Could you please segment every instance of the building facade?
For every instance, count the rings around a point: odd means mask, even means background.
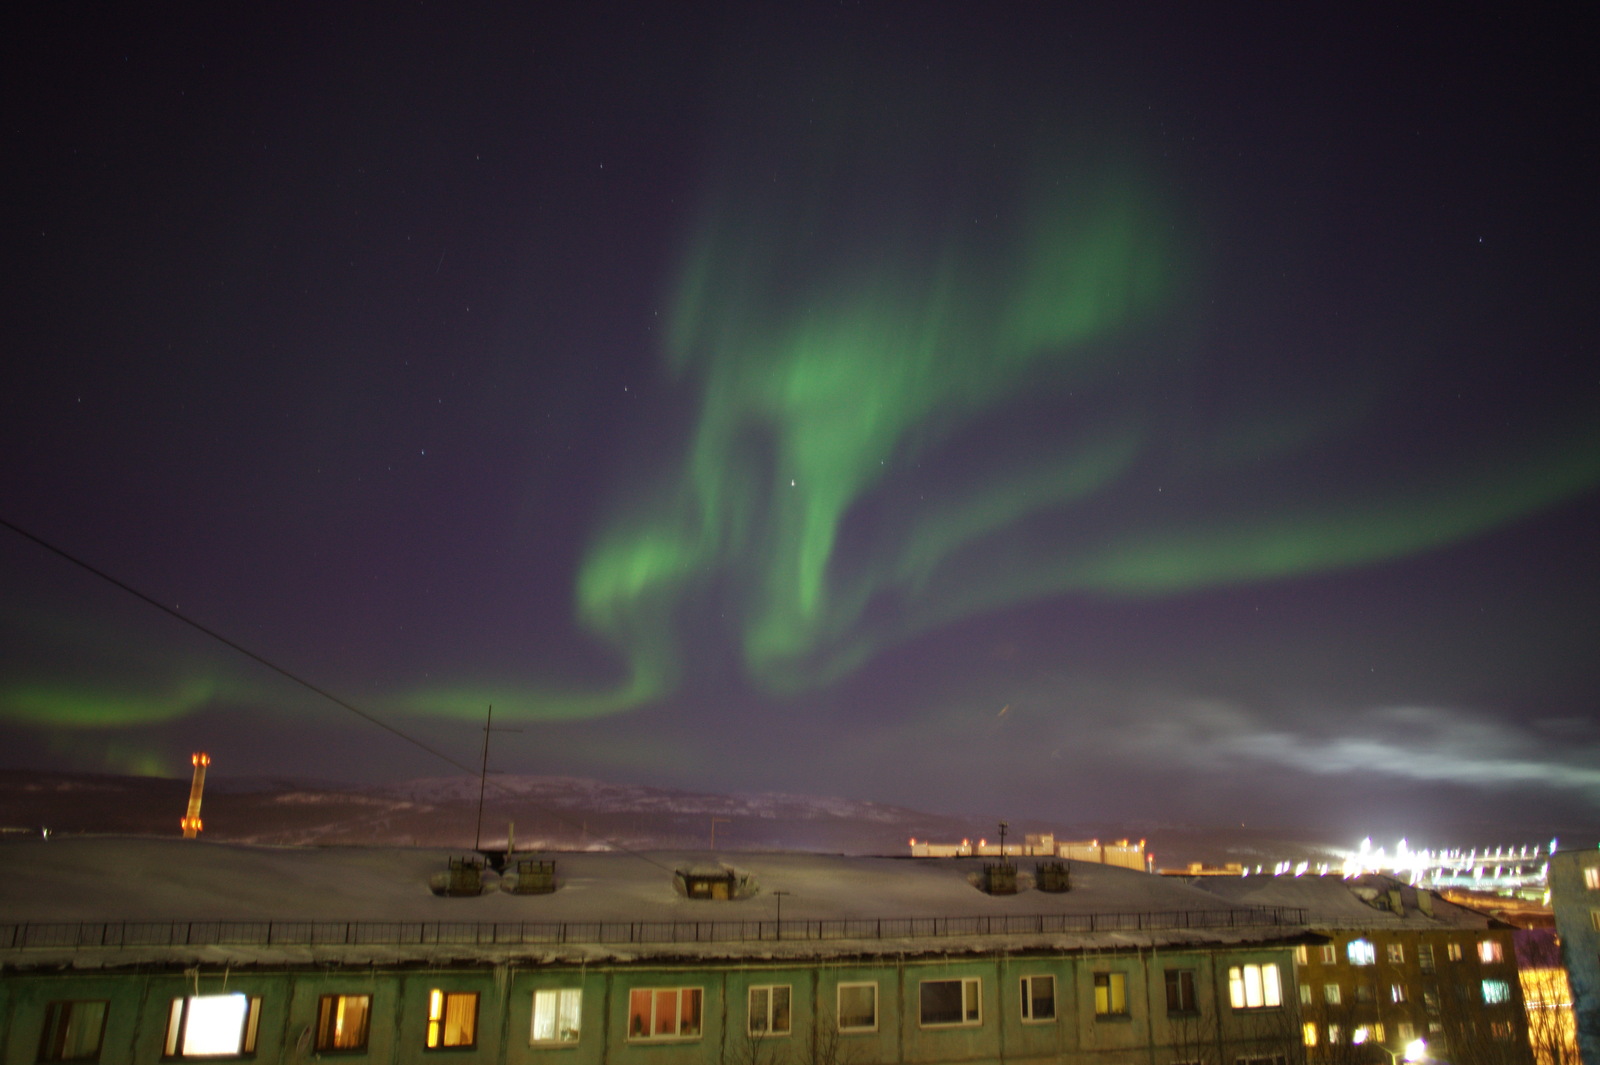
[[[1600,1065],[1600,850],[1558,851],[1550,857],[1549,884],[1562,958],[1571,988],[1579,1051],[1584,1065]]]

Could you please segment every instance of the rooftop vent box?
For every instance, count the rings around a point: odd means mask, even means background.
[[[503,888],[511,893],[525,895],[553,893],[556,888],[554,860],[517,860],[515,874],[502,884]]]
[[[1016,866],[1006,862],[985,864],[983,882],[986,893],[993,895],[1016,895],[1018,890]]]
[[[434,874],[430,879],[430,887],[434,894],[447,897],[469,897],[481,895],[483,888],[482,879],[483,861],[477,857],[465,858],[450,858],[447,872]]]
[[[1036,864],[1036,889],[1044,892],[1063,893],[1070,890],[1070,875],[1067,863],[1060,861],[1049,861]]]
[[[679,870],[677,874],[681,879],[686,897],[693,899],[729,900],[737,897],[737,878],[733,871],[719,871],[715,873],[690,870]]]

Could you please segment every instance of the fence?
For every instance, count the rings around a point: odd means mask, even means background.
[[[219,921],[0,923],[0,949],[74,949],[203,946],[464,945],[633,944],[854,940],[1304,926],[1306,910],[1292,907],[1243,908],[1122,913],[1056,914],[943,917],[702,921],[570,922]]]

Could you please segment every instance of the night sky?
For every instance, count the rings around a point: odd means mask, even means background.
[[[711,790],[839,795],[948,812],[1078,821],[1270,823],[1455,844],[1600,830],[1600,162],[1592,24],[1547,10],[1432,16],[1281,5],[719,5],[37,6],[4,39],[5,307],[0,323],[0,515],[469,765],[494,704],[494,769]],[[382,781],[456,770],[0,528],[0,766],[183,775],[201,747],[221,774]]]

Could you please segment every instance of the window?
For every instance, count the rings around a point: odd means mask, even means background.
[[[99,1060],[108,1005],[108,1000],[66,1000],[50,1002],[47,1006],[38,1057],[40,1062]]]
[[[1456,962],[1462,960],[1463,953],[1461,944],[1457,942],[1452,942],[1447,944],[1447,959],[1452,962]]]
[[[1408,1001],[1408,994],[1406,986],[1400,983],[1391,984],[1390,991],[1390,999],[1393,1004],[1402,1004]]]
[[[255,1052],[261,998],[237,993],[182,997],[172,1000],[164,1052],[166,1057],[237,1056]]]
[[[1320,950],[1320,959],[1323,964],[1335,964],[1337,961],[1337,952],[1334,944],[1323,944]]]
[[[1324,1003],[1331,1005],[1339,1005],[1342,1001],[1341,990],[1340,985],[1333,983],[1324,984]]]
[[[1416,1039],[1416,1029],[1413,1023],[1407,1022],[1401,1022],[1397,1024],[1397,1033],[1398,1041],[1402,1044],[1408,1044]]]
[[[1303,982],[1299,984],[1298,989],[1300,1003],[1305,1006],[1311,1005],[1313,1000],[1312,985]]]
[[[868,1031],[877,1029],[877,996],[878,988],[876,983],[853,983],[837,985],[837,1016],[840,1031]]]
[[[1374,964],[1376,959],[1375,947],[1371,942],[1364,939],[1357,939],[1351,941],[1347,946],[1347,953],[1350,964],[1358,966],[1365,966]]]
[[[791,1031],[791,985],[771,985],[767,986],[754,986],[749,989],[749,1034],[754,1036],[789,1035]]]
[[[1126,974],[1118,972],[1094,973],[1094,992],[1095,1014],[1099,1016],[1128,1015],[1126,994]]]
[[[1303,1023],[1303,1042],[1306,1047],[1315,1047],[1318,1043],[1318,1026],[1313,1022],[1308,1022]]]
[[[1507,981],[1498,979],[1484,979],[1482,983],[1482,994],[1484,1005],[1502,1004],[1510,1001],[1510,986]]]
[[[1054,976],[1049,975],[1023,976],[1021,980],[1022,1000],[1022,1017],[1024,1021],[1036,1022],[1053,1020],[1055,1016]]]
[[[1431,1013],[1438,1013],[1440,1006],[1440,1001],[1437,988],[1430,987],[1423,990],[1423,1002],[1426,1010]]]
[[[1479,958],[1482,963],[1498,963],[1503,961],[1502,944],[1497,940],[1486,939],[1479,942],[1478,951]]]
[[[1196,1011],[1195,978],[1194,970],[1186,969],[1177,970],[1167,969],[1165,975],[1167,1012],[1171,1014],[1192,1013]]]
[[[1359,983],[1354,986],[1355,996],[1356,1003],[1372,1003],[1374,1000],[1374,993],[1372,985],[1365,983]]]
[[[1590,910],[1592,928],[1597,931],[1600,931],[1600,910]]]
[[[1273,963],[1229,967],[1230,1002],[1234,1009],[1251,1009],[1274,1008],[1281,1006],[1281,985],[1278,965]]]
[[[701,988],[676,988],[658,989],[647,988],[630,990],[628,1038],[635,1040],[664,1040],[700,1038],[703,993]]]
[[[430,990],[426,1046],[430,1049],[471,1047],[475,1045],[478,996],[477,992],[448,992],[437,988]]]
[[[1404,949],[1402,944],[1396,943],[1391,943],[1386,945],[1386,956],[1388,964],[1397,965],[1403,964],[1404,960]]]
[[[1512,1040],[1514,1035],[1514,1026],[1510,1021],[1497,1020],[1490,1023],[1490,1030],[1491,1038],[1500,1042],[1508,1042]]]
[[[1367,1026],[1357,1026],[1352,1030],[1351,1037],[1351,1043],[1354,1045],[1359,1045],[1367,1043],[1372,1036],[1371,1029]]]
[[[1372,1038],[1375,1042],[1382,1043],[1385,1038],[1385,1030],[1383,1024],[1381,1022],[1372,1024],[1370,1029]]]
[[[1338,1024],[1331,1023],[1327,1025],[1327,1042],[1331,1045],[1337,1045],[1343,1041],[1343,1034],[1341,1026]]]
[[[926,1026],[977,1025],[981,1023],[980,982],[978,978],[921,981],[920,986],[920,1024]]]
[[[1432,944],[1422,944],[1417,947],[1417,958],[1420,969],[1425,973],[1435,972],[1435,965],[1434,950]]]
[[[367,1046],[371,1003],[371,995],[324,995],[320,997],[315,1048],[318,1052],[341,1050],[362,1050]]]
[[[1588,866],[1583,869],[1583,876],[1585,887],[1590,890],[1600,890],[1600,866]]]
[[[1309,958],[1309,948],[1305,945],[1298,945],[1294,951],[1294,961],[1297,966],[1308,964]]]
[[[530,1036],[530,1044],[551,1043],[577,1043],[581,1027],[581,990],[574,988],[560,989],[540,989],[533,992],[533,1006]]]

